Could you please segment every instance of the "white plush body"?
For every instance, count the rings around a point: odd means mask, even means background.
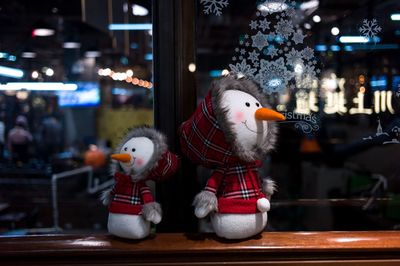
[[[217,235],[224,238],[231,239],[241,239],[250,237],[255,235],[263,231],[267,223],[267,212],[259,213],[253,214],[225,214],[215,213],[211,214],[211,222],[214,230]]]
[[[109,213],[108,222],[108,231],[112,234],[119,237],[131,239],[140,239],[144,238],[149,235],[150,231],[150,222],[146,221],[141,215],[133,215],[123,214]]]

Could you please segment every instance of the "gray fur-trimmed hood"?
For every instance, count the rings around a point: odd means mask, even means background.
[[[152,128],[145,126],[130,129],[124,135],[119,143],[116,147],[114,152],[119,153],[125,143],[132,138],[137,137],[144,137],[148,138],[153,142],[154,146],[154,153],[150,160],[148,164],[141,172],[137,173],[131,174],[132,181],[136,182],[141,180],[148,179],[149,173],[157,167],[160,160],[167,151],[168,149],[165,136],[158,131]],[[110,168],[111,175],[113,175],[117,172],[123,171],[118,161],[112,160]]]
[[[270,108],[265,97],[261,92],[259,86],[252,80],[245,77],[239,78],[235,75],[231,75],[217,79],[213,82],[211,88],[211,99],[214,113],[219,125],[225,136],[226,140],[232,147],[234,154],[244,161],[253,161],[257,159],[261,159],[265,154],[273,149],[277,141],[277,134],[278,130],[275,122],[268,121],[268,125],[267,134],[264,141],[261,145],[256,145],[252,150],[245,149],[239,142],[233,128],[233,123],[229,122],[227,115],[228,111],[227,109],[222,107],[222,96],[225,91],[230,90],[238,90],[249,94],[256,98],[261,104],[264,107]]]

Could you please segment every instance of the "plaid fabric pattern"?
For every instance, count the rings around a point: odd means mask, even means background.
[[[122,174],[117,172],[114,176],[115,180],[115,184],[111,192],[111,202],[109,206],[109,211],[113,213],[140,215],[142,209],[142,205],[154,201],[153,197],[149,188],[144,182],[146,181],[132,182],[130,176]]]
[[[218,212],[223,213],[257,213],[257,200],[265,196],[261,190],[260,178],[258,174],[258,168],[261,167],[261,161],[248,162],[244,162],[234,155],[231,145],[227,143],[223,132],[220,127],[213,111],[210,91],[197,108],[192,116],[180,126],[180,139],[182,152],[191,160],[206,167],[212,168],[216,168],[207,183],[205,190],[216,194],[218,201]]]
[[[217,168],[210,177],[204,190],[215,193],[218,199],[219,213],[253,213],[257,212],[256,201],[261,198],[266,197],[262,192],[261,188],[260,179],[258,173],[258,169],[261,165],[261,161],[256,161],[246,165],[236,165],[225,168]]]
[[[177,170],[179,166],[179,160],[177,156],[173,153],[166,151],[166,152],[162,154],[160,159],[157,163],[156,166],[151,169],[146,179],[150,179],[156,181],[164,180],[174,174]]]
[[[262,194],[261,189],[260,181],[258,177],[258,173],[257,168],[253,165],[239,165],[231,167],[224,169],[216,169],[209,179],[205,188],[205,190],[215,193],[219,197],[229,198],[244,199],[259,198],[260,194]]]
[[[206,97],[197,108],[191,117],[180,126],[180,139],[182,152],[192,161],[210,168],[239,162],[239,158],[233,155],[233,152],[230,144],[228,144],[215,116],[213,111],[211,97],[211,89]]]

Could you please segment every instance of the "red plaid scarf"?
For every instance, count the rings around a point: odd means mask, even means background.
[[[180,126],[180,139],[182,152],[193,161],[207,167],[216,169],[208,180],[205,190],[216,194],[218,198],[218,211],[221,213],[254,213],[258,212],[256,205],[257,199],[261,198],[266,196],[261,191],[260,180],[257,169],[261,166],[261,161],[245,162],[233,154],[232,146],[226,141],[225,136],[218,123],[213,110],[210,91],[191,117]]]

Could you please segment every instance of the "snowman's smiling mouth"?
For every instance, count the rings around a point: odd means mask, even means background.
[[[252,132],[257,134],[261,134],[265,132],[266,130],[266,129],[262,131],[258,131],[250,129],[247,124],[247,120],[246,120],[242,122],[248,130]]]
[[[136,157],[132,156],[131,159],[132,157],[131,162],[127,163],[126,164],[125,162],[126,166],[131,167],[133,166],[136,160]]]

